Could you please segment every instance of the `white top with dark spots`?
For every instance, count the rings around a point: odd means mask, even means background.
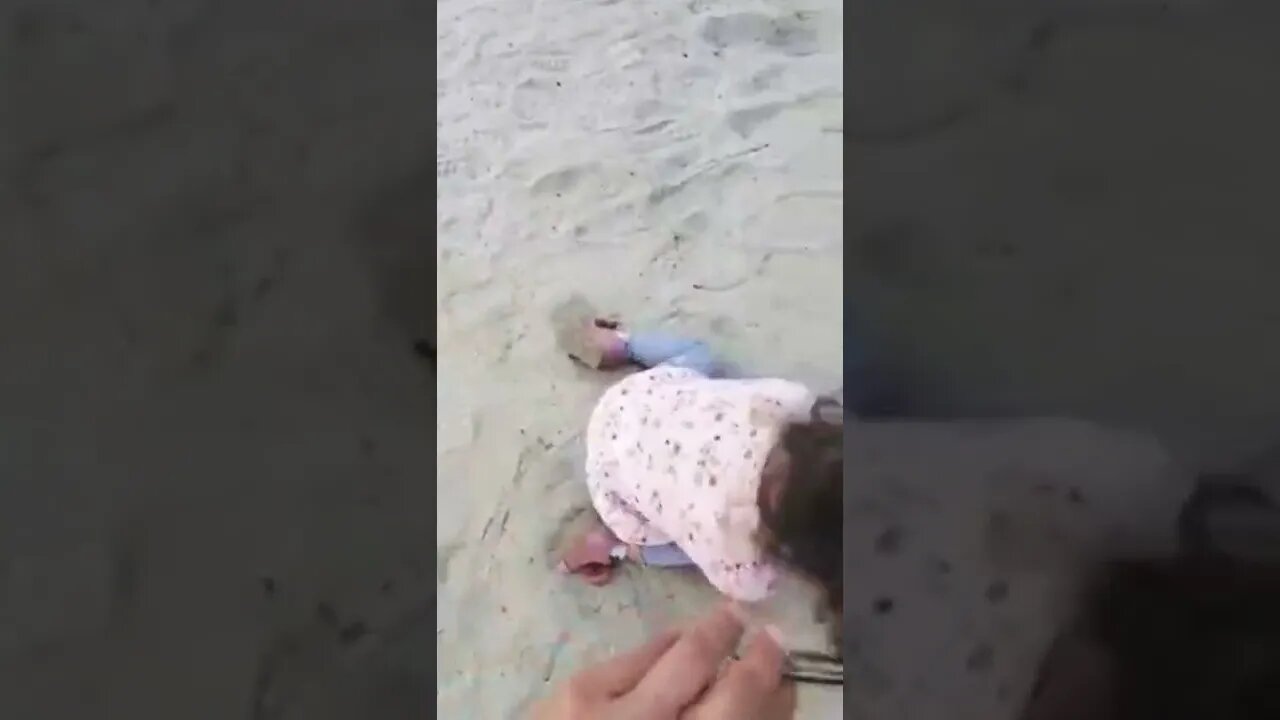
[[[607,390],[592,413],[587,432],[586,477],[592,500],[604,523],[625,543],[644,545],[677,544],[721,592],[745,602],[763,599],[773,587],[776,571],[760,553],[752,537],[760,522],[756,498],[763,464],[788,423],[807,420],[816,397],[803,385],[778,379],[711,379],[689,369],[662,366],[630,376]]]

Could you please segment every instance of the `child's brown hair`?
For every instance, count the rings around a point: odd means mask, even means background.
[[[843,591],[843,422],[839,419],[840,407],[834,400],[823,399],[816,402],[809,422],[792,424],[784,432],[779,446],[787,455],[786,471],[782,477],[762,482],[762,490],[768,493],[767,486],[779,485],[776,500],[760,502],[762,527],[759,539],[765,551],[821,587],[832,628],[837,653],[841,647]],[[835,409],[836,419],[827,418],[824,410]]]

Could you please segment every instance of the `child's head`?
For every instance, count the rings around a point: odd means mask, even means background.
[[[768,553],[815,582],[822,588],[835,629],[838,646],[843,597],[843,429],[837,407],[834,419],[822,412],[834,403],[824,399],[816,405],[809,421],[789,425],[768,461],[761,482],[759,500],[762,526],[759,540]]]

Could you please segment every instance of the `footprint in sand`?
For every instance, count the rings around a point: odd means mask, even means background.
[[[739,45],[762,44],[793,56],[809,55],[818,52],[817,34],[810,16],[800,14],[780,17],[772,17],[755,13],[736,13],[706,18],[702,26],[701,37],[717,50]]]
[[[753,74],[744,84],[742,95],[754,95],[772,90],[785,73],[785,66],[775,63]]]
[[[525,127],[545,127],[551,112],[553,100],[549,83],[541,83],[533,78],[525,78],[518,83],[511,92],[508,104],[511,114],[522,122]]]
[[[565,168],[547,173],[536,179],[531,186],[531,191],[536,194],[563,193],[572,189],[578,182],[583,173],[583,167],[570,166]]]
[[[771,102],[730,112],[726,119],[726,123],[735,133],[744,138],[749,138],[758,126],[772,118],[784,109],[787,103],[777,102]]]

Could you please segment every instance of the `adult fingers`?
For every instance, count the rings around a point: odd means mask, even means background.
[[[680,636],[679,631],[671,630],[661,634],[640,647],[616,656],[577,674],[572,681],[583,691],[599,696],[613,698],[631,691],[660,658],[670,649]]]
[[[782,674],[785,662],[785,653],[776,641],[765,632],[759,632],[750,642],[740,661],[730,663],[723,674],[696,705],[680,717],[692,720],[789,720],[794,717],[796,706],[796,691],[793,683],[783,681]]]
[[[656,663],[625,699],[626,704],[635,708],[644,708],[652,717],[672,717],[693,703],[717,674],[723,661],[733,652],[743,632],[743,625],[728,605],[723,605],[683,632],[678,640]]]

